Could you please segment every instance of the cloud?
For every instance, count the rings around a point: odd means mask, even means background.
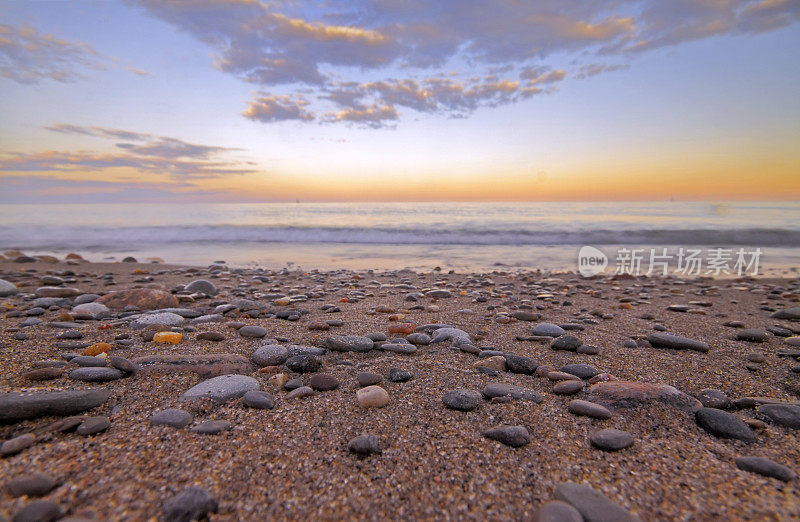
[[[764,32],[796,23],[800,18],[799,0],[474,0],[467,2],[460,0],[359,0],[312,3],[245,0],[126,0],[209,45],[214,54],[214,67],[258,85],[260,93],[243,112],[244,117],[263,122],[289,120],[324,123],[337,121],[373,127],[382,122],[396,123],[402,109],[460,117],[481,107],[514,103],[540,93],[552,92],[569,74],[558,62],[565,59],[575,64],[574,78],[583,79],[629,66],[629,61],[644,51],[719,35]],[[598,64],[597,56],[614,55],[627,63]]]
[[[0,203],[17,203],[22,202],[43,204],[48,203],[109,203],[158,202],[193,201],[217,201],[223,194],[219,192],[198,189],[189,184],[163,184],[81,180],[77,179],[68,179],[46,176],[34,176],[27,175],[1,177],[4,189],[0,194]]]
[[[62,82],[71,82],[83,78],[81,72],[87,69],[105,69],[107,60],[88,44],[81,42],[69,42],[47,34],[42,34],[35,28],[29,26],[17,27],[0,23],[0,76],[24,84],[34,84],[46,79]]]
[[[165,176],[170,179],[205,179],[228,175],[247,174],[255,171],[239,161],[227,159],[224,154],[241,149],[194,144],[174,138],[111,128],[57,124],[45,128],[55,132],[87,136],[109,140],[126,140],[113,145],[121,152],[115,153],[84,151],[45,151],[30,153],[8,152],[0,157],[0,171],[15,172],[97,172],[112,168],[133,168],[140,172]]]
[[[312,121],[316,117],[305,108],[309,103],[306,99],[300,96],[285,96],[260,96],[249,102],[247,109],[241,113],[247,118],[258,121],[267,122],[289,120]]]

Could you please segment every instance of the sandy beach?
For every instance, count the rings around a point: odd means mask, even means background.
[[[0,441],[22,436],[22,448],[0,459],[3,482],[37,472],[53,480],[43,498],[2,490],[0,513],[10,518],[33,503],[50,502],[73,520],[179,520],[164,504],[190,486],[200,486],[216,502],[209,520],[312,519],[534,520],[540,507],[560,497],[559,484],[586,484],[633,517],[643,520],[790,520],[800,518],[800,432],[786,419],[775,421],[759,404],[773,401],[797,405],[800,392],[798,322],[770,317],[774,312],[799,306],[798,279],[709,280],[581,278],[571,274],[348,271],[307,272],[129,263],[5,263],[0,264],[0,278],[15,284],[19,292],[2,298],[2,392],[105,389],[110,392],[102,404],[75,415],[103,418],[96,433],[81,435],[52,415],[0,423]],[[136,288],[160,289],[174,311],[157,315],[112,308],[95,320],[71,309],[79,301]],[[272,401],[271,410],[245,406],[239,390],[224,399],[182,399],[183,392],[222,373],[250,376]],[[100,343],[109,343],[102,364],[130,369],[115,356],[138,368],[117,372],[109,382],[84,382],[70,357]],[[701,428],[696,398],[745,422],[746,435],[733,438]],[[743,456],[766,457],[789,469],[788,482],[738,468],[735,459]],[[417,330],[433,341],[444,324],[462,332],[430,344],[421,336],[355,351],[363,337],[397,339]],[[706,350],[652,347],[647,337],[662,330],[708,346]],[[601,450],[589,439],[603,429],[623,430],[634,443],[617,451]],[[356,397],[369,372],[389,397],[382,407],[364,407]],[[294,353],[322,353],[317,371],[302,373],[275,348],[276,343]],[[487,437],[484,432],[498,426],[523,426],[528,433],[518,448]],[[474,409],[463,411],[445,406],[443,396],[454,389],[483,393]],[[151,424],[154,413],[179,408],[192,416],[185,428]],[[606,405],[612,416],[604,419],[570,413],[574,399]],[[374,435],[381,452],[362,456],[348,450],[348,443],[359,435]],[[183,335],[177,345],[143,339],[159,328]],[[176,311],[181,324],[141,328],[136,317],[160,317],[168,324]],[[229,422],[219,434],[202,434],[193,430],[210,419]],[[288,378],[319,388],[293,398],[285,387]],[[669,385],[680,391],[665,393],[663,387],[628,396],[632,383]],[[35,310],[37,295],[71,295],[65,301]],[[182,290],[193,280],[209,281],[217,295]],[[486,393],[496,383],[520,387],[492,399]],[[565,325],[566,336],[536,335],[534,331]],[[279,359],[268,365],[253,353],[262,346]],[[219,341],[197,339],[202,332],[219,332]],[[617,379],[623,386],[602,390]]]

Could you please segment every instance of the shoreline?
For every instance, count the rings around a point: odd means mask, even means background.
[[[760,344],[736,339],[744,329],[790,328],[793,336],[800,334],[800,322],[770,318],[772,311],[800,306],[800,280],[795,278],[717,279],[582,278],[573,274],[438,271],[260,270],[135,263],[0,263],[0,278],[20,285],[18,294],[2,298],[3,392],[54,389],[108,389],[111,398],[83,415],[108,417],[109,429],[90,436],[52,431],[53,416],[0,424],[0,441],[33,432],[34,444],[0,460],[3,477],[36,472],[52,476],[60,484],[43,497],[70,515],[105,520],[161,518],[164,503],[191,485],[201,486],[219,503],[210,520],[271,519],[529,519],[556,495],[560,483],[586,483],[626,511],[646,520],[721,519],[788,519],[800,516],[798,478],[786,482],[738,469],[733,460],[743,455],[765,456],[797,473],[800,469],[800,431],[774,423],[741,399],[759,396],[796,404],[800,393],[797,358],[780,355],[795,350],[781,335],[767,333]],[[211,282],[220,294],[181,299],[176,306],[209,315],[225,303],[241,303],[216,322],[193,324],[189,317],[172,327],[184,336],[176,345],[146,341],[130,321],[135,316],[118,309],[98,320],[65,317],[74,303],[28,315],[44,276],[59,277],[82,294],[151,287],[180,298],[179,287],[200,278]],[[711,387],[733,400],[724,410],[746,422],[756,439],[750,442],[716,437],[697,425],[694,413],[662,401],[641,401],[633,407],[612,408],[612,418],[603,420],[572,414],[567,406],[574,399],[598,401],[597,386],[584,377],[574,395],[555,393],[556,376],[541,375],[545,366],[555,371],[577,363],[626,382],[672,386],[691,399]],[[471,347],[496,350],[479,355],[453,341],[416,345],[412,355],[377,348],[364,352],[327,350],[316,372],[298,373],[281,364],[260,369],[252,354],[270,337],[283,346],[325,347],[327,337],[383,333],[390,339],[407,335],[388,331],[404,323],[452,325],[470,336]],[[140,362],[142,371],[105,383],[86,383],[68,377],[77,365],[70,364],[53,380],[33,381],[22,377],[45,360],[60,360],[67,343],[110,343],[109,355]],[[181,401],[182,393],[220,371],[251,376],[274,400],[274,409],[245,408],[239,398],[222,403]],[[442,404],[443,395],[458,388],[482,392],[493,382],[520,387],[542,400],[483,399],[472,412],[452,410]],[[390,401],[380,409],[359,407],[357,374],[364,372],[379,374]],[[296,399],[273,378],[281,373],[309,385],[314,375],[331,375],[339,387]],[[543,323],[583,328],[566,331],[597,351],[554,350],[552,339],[531,333]],[[655,348],[647,340],[658,328],[710,346],[709,352]],[[614,452],[599,450],[588,441],[595,432],[609,427],[625,431],[635,439],[631,447]],[[501,424],[525,426],[531,441],[516,449],[483,436],[484,431]],[[186,429],[151,425],[152,414],[168,408],[183,408],[195,418]],[[361,434],[375,434],[383,453],[359,458],[348,451],[348,442]],[[36,499],[0,493],[0,512],[10,517]],[[207,420],[224,420],[233,426],[217,435],[201,435],[190,430]],[[514,355],[536,361],[538,375],[508,371]],[[265,337],[245,337],[235,323],[264,328]],[[181,365],[150,365],[146,361],[165,356],[185,358]],[[412,373],[413,378],[400,383],[389,379],[392,367]],[[196,339],[203,331],[223,335],[222,341]],[[65,320],[78,326],[59,330],[46,324]],[[57,338],[65,331],[80,331],[81,339]],[[44,323],[20,328],[20,324],[34,317]],[[243,298],[260,305],[247,312]],[[203,364],[189,362],[193,358],[211,358]],[[724,326],[740,320],[743,327]]]

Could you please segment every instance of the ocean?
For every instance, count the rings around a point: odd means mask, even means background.
[[[93,261],[118,260],[128,255],[143,259],[156,256],[170,263],[204,265],[221,259],[234,266],[377,269],[401,269],[427,270],[433,268],[478,271],[509,269],[576,270],[578,250],[585,245],[595,246],[609,256],[611,271],[619,249],[686,248],[761,249],[760,263],[761,273],[794,274],[800,264],[800,202],[615,202],[601,203],[553,202],[549,203],[275,203],[253,204],[180,204],[0,205],[0,246],[1,250],[19,249],[31,254],[76,252]]]

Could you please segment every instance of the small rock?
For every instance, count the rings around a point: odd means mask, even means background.
[[[584,386],[583,382],[579,380],[564,380],[556,383],[553,387],[553,392],[558,395],[572,395],[579,392],[583,390]]]
[[[590,441],[593,446],[604,451],[618,451],[629,447],[634,444],[634,438],[628,433],[624,431],[609,428],[596,432],[590,437]]]
[[[366,372],[360,372],[356,377],[358,382],[360,386],[368,386],[372,385],[377,384],[383,381],[383,377],[378,374]]]
[[[194,418],[191,414],[183,410],[177,409],[166,409],[154,413],[151,417],[151,426],[160,426],[162,425],[180,429],[184,428],[193,422]]]
[[[348,445],[348,449],[350,452],[360,456],[368,456],[374,454],[381,454],[382,451],[378,437],[370,434],[368,435],[363,435],[356,437],[349,441]]]
[[[18,475],[13,478],[6,484],[6,488],[13,497],[27,496],[32,497],[40,497],[45,495],[54,489],[59,483],[50,476],[39,473],[33,473],[31,474],[24,474]]]
[[[232,429],[232,425],[228,422],[223,420],[210,420],[208,421],[202,422],[190,428],[190,431],[204,435],[215,435],[228,430]]]
[[[60,505],[55,502],[47,500],[39,500],[26,504],[23,508],[16,512],[12,519],[12,522],[51,522],[59,519],[63,516],[64,512]]]
[[[316,391],[329,391],[337,389],[341,383],[333,376],[326,374],[313,374],[309,381],[309,386]]]
[[[379,386],[374,385],[359,389],[356,391],[358,404],[363,408],[368,408],[373,407],[380,408],[386,406],[389,401],[389,394],[382,388]]]
[[[556,486],[554,493],[555,498],[563,501],[571,505],[578,510],[586,522],[641,522],[639,517],[629,512],[622,507],[608,499],[605,495],[585,484],[569,483],[561,483]]]
[[[318,371],[322,366],[322,360],[319,356],[307,354],[301,354],[293,356],[286,360],[286,367],[293,372],[302,373],[312,373]]]
[[[734,414],[717,409],[703,407],[695,413],[695,419],[698,425],[705,430],[715,436],[721,438],[741,440],[745,442],[754,442],[756,439],[755,435],[747,424]]]
[[[214,513],[218,511],[218,503],[207,491],[197,486],[193,486],[183,491],[165,502],[162,506],[165,522],[190,522],[205,519],[209,513]]]
[[[233,374],[229,374],[206,380],[192,387],[181,395],[181,400],[189,400],[203,398],[209,398],[217,402],[222,403],[242,397],[247,391],[260,389],[260,386],[257,380],[249,376]]]
[[[611,418],[612,414],[611,411],[601,405],[588,401],[576,399],[569,402],[568,405],[568,411],[572,414],[605,420]]]
[[[499,426],[482,432],[484,436],[490,439],[495,440],[509,446],[516,448],[524,446],[530,442],[530,436],[528,430],[523,426]]]
[[[536,336],[543,336],[556,338],[562,336],[566,333],[564,329],[557,325],[550,323],[540,323],[532,330],[532,334]]]
[[[533,522],[583,522],[584,518],[579,511],[566,502],[556,500],[548,502],[541,506],[533,519]]]
[[[108,417],[103,416],[87,417],[76,429],[77,434],[86,436],[102,432],[108,429],[111,424]]]
[[[238,332],[242,337],[253,338],[261,338],[265,337],[267,333],[266,329],[260,326],[252,325],[247,325],[239,328]]]
[[[443,396],[442,399],[443,404],[448,408],[461,411],[471,411],[477,408],[483,400],[482,394],[474,390],[462,389],[447,391]]]
[[[787,467],[764,457],[759,457],[751,456],[749,457],[740,457],[735,459],[735,464],[739,469],[788,482],[796,478],[796,473]]]
[[[757,414],[772,423],[781,426],[794,429],[800,429],[800,405],[775,403],[777,404],[763,404],[757,408]]]
[[[570,335],[561,335],[561,336],[554,338],[550,345],[553,350],[575,351],[582,345],[582,341],[578,338],[574,336]]]
[[[258,390],[251,390],[242,395],[242,401],[245,406],[256,409],[274,409],[274,399],[269,393]]]
[[[34,444],[35,440],[35,435],[28,433],[7,440],[0,445],[0,456],[5,457],[17,454]]]

